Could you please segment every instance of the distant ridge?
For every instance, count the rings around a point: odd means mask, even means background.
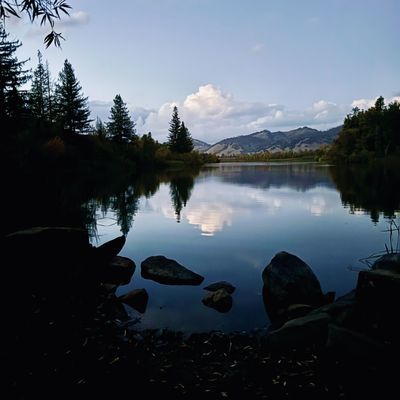
[[[291,150],[297,152],[307,150],[314,150],[324,145],[329,144],[336,138],[341,130],[342,126],[339,126],[323,131],[307,127],[300,127],[296,129],[284,132],[280,131],[272,132],[268,130],[264,130],[246,135],[242,135],[224,139],[213,145],[208,145],[207,143],[194,139],[195,149],[199,151],[220,156],[224,156],[256,153],[265,151],[274,152],[289,151]]]

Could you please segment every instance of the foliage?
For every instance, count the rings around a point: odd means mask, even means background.
[[[114,99],[114,103],[111,109],[109,119],[110,121],[107,125],[108,134],[111,139],[119,143],[128,143],[133,141],[135,137],[135,123],[131,119],[129,115],[129,111],[125,102],[124,102],[119,94],[117,94]]]
[[[63,70],[59,73],[59,80],[56,86],[55,95],[56,118],[61,127],[67,132],[72,133],[88,131],[90,125],[90,121],[89,117],[90,113],[87,102],[88,98],[83,96],[81,86],[76,78],[72,65],[65,59]]]
[[[31,90],[29,95],[30,111],[33,117],[41,121],[52,122],[53,112],[52,108],[54,100],[51,80],[48,65],[44,66],[40,51],[38,51],[38,64],[33,74]]]
[[[194,147],[193,144],[190,133],[188,129],[185,125],[183,121],[182,122],[178,132],[177,138],[176,149],[178,153],[188,153],[192,151]]]
[[[178,143],[177,145],[178,136],[181,124],[181,122],[178,114],[178,110],[177,106],[174,106],[172,116],[170,123],[168,139],[168,145],[171,151],[175,152],[176,150],[177,152]]]
[[[24,70],[24,65],[28,60],[22,61],[18,61],[15,53],[22,44],[18,41],[8,41],[8,35],[5,31],[1,21],[0,22],[0,123],[5,123],[19,118],[24,108],[24,93],[19,90],[20,87],[27,82],[30,78],[29,70]]]
[[[333,143],[328,156],[336,162],[345,162],[350,163],[365,162],[381,158],[386,158],[393,155],[400,155],[400,103],[396,102],[391,103],[385,106],[383,97],[379,97],[376,101],[375,105],[367,110],[361,110],[355,107],[352,113],[345,118],[342,130],[338,137]]]
[[[68,10],[72,8],[66,3],[66,0],[0,0],[0,17],[3,21],[10,16],[21,18],[22,14],[27,15],[30,21],[40,20],[40,25],[50,24],[51,32],[45,37],[44,42],[48,48],[53,43],[56,47],[60,47],[60,39],[64,39],[61,33],[57,33],[54,29],[55,20],[59,20],[62,14],[69,15]]]

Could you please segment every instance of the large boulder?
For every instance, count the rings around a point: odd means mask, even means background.
[[[284,348],[290,348],[307,346],[318,343],[319,344],[324,344],[326,340],[328,331],[328,325],[331,320],[329,314],[321,312],[317,314],[310,314],[306,316],[290,320],[278,329],[270,332],[268,336],[268,342],[275,347]]]
[[[135,289],[119,297],[119,300],[123,302],[138,311],[143,314],[146,310],[149,297],[147,292],[146,289],[142,288],[143,289]]]
[[[322,292],[320,284],[317,278],[311,269],[306,263],[296,256],[285,252],[281,252],[276,254],[269,264],[265,268],[262,274],[264,284],[263,293],[264,302],[268,315],[272,321],[282,317],[287,311],[289,307],[294,304],[304,304],[317,307],[325,303],[326,299]]]
[[[115,284],[122,285],[130,283],[132,276],[135,271],[136,267],[135,263],[130,259],[126,257],[115,256],[112,260],[103,267],[100,276],[100,280],[104,283]]]
[[[235,290],[236,289],[233,285],[226,281],[219,281],[204,287],[204,290],[208,290],[209,291],[214,292],[220,289],[224,289],[230,294],[232,294]]]
[[[374,270],[386,270],[391,271],[396,273],[400,273],[400,253],[389,253],[382,256],[376,260],[372,266],[373,271]]]
[[[159,283],[173,285],[199,285],[204,281],[204,277],[186,268],[174,260],[161,256],[152,256],[141,262],[141,274],[143,278],[153,280]]]
[[[222,313],[227,312],[231,309],[233,301],[231,296],[225,288],[221,288],[213,292],[206,294],[202,301],[204,305],[212,308]]]

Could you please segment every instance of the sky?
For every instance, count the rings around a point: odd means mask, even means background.
[[[265,129],[272,131],[293,129],[302,126],[324,129],[339,125],[354,106],[368,109],[381,94],[388,102],[400,99],[400,1],[393,0],[121,0],[113,2],[102,0],[66,0],[72,7],[71,14],[56,24],[56,30],[63,33],[62,49],[45,47],[42,40],[50,28],[11,18],[5,26],[11,37],[18,39],[24,44],[18,51],[19,60],[30,58],[29,66],[34,68],[37,63],[36,53],[40,50],[49,63],[53,78],[57,78],[65,59],[70,61],[89,101],[93,119],[99,117],[106,123],[115,94],[120,94],[129,107],[138,135],[150,132],[160,141],[166,140],[173,105],[177,106],[181,117],[195,138],[212,144],[224,138],[251,133]]]

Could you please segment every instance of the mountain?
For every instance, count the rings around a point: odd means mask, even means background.
[[[212,145],[209,144],[203,141],[196,139],[192,139],[194,147],[194,150],[200,152],[206,152]]]
[[[324,145],[329,144],[337,137],[342,127],[338,126],[325,131],[321,131],[307,127],[302,127],[289,131],[284,132],[280,131],[274,132],[264,130],[247,135],[243,135],[224,139],[209,147],[205,152],[221,156],[255,153],[264,151],[277,152],[293,150],[293,151],[314,150]]]

